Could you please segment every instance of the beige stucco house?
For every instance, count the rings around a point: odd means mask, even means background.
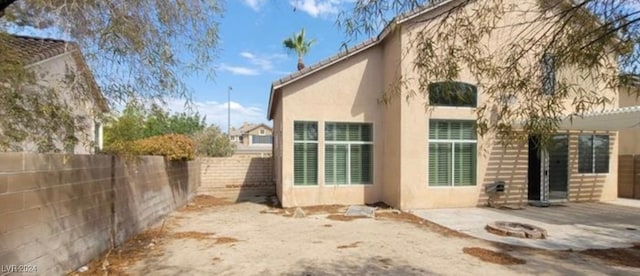
[[[460,93],[471,97],[471,101],[457,103],[445,102],[431,102],[429,112],[425,111],[424,103],[426,99],[398,100],[383,105],[379,100],[387,87],[401,76],[411,79],[418,79],[412,62],[416,52],[407,45],[416,34],[415,30],[437,18],[441,11],[462,1],[441,1],[409,14],[397,17],[378,36],[347,51],[274,82],[272,86],[267,118],[274,121],[274,173],[277,195],[284,207],[331,204],[361,204],[381,201],[400,209],[485,206],[491,198],[486,189],[494,189],[504,183],[504,191],[491,195],[492,204],[516,204],[608,200],[617,198],[617,181],[618,129],[591,125],[596,119],[565,121],[555,138],[555,148],[539,156],[533,142],[503,145],[492,136],[478,136],[474,129],[477,105],[487,100],[481,88],[476,87],[473,75],[466,69],[462,70],[459,80],[453,83]],[[609,111],[618,108],[617,91],[586,79],[581,85],[597,88],[613,100],[605,106]],[[528,19],[526,15],[502,19],[512,23]],[[631,114],[621,115],[625,121],[640,117],[639,113]],[[464,8],[473,8],[474,0]],[[439,83],[434,79],[433,85],[436,90]],[[506,35],[498,39],[515,39]],[[527,1],[513,1],[520,5]],[[497,45],[504,41],[490,41]]]
[[[0,40],[3,47],[19,58],[26,69],[34,73],[35,83],[23,89],[23,93],[33,93],[37,95],[43,95],[42,91],[49,90],[56,92],[59,101],[66,103],[66,107],[70,109],[76,123],[75,129],[66,135],[73,135],[78,139],[76,143],[64,146],[60,140],[54,139],[53,143],[60,149],[68,153],[83,154],[94,153],[102,148],[102,128],[101,119],[103,115],[109,111],[107,103],[77,44],[63,40],[16,35],[8,35]],[[28,137],[21,143],[12,145],[6,150],[13,151],[36,152],[40,150],[32,137]]]
[[[640,128],[633,128],[629,129],[620,130],[620,142],[619,155],[640,155],[640,132]],[[630,108],[636,106],[640,106],[640,77],[634,76],[631,81],[622,87],[620,91],[619,102],[619,106]]]
[[[620,141],[619,147],[618,190],[618,196],[624,198],[631,198],[640,199],[640,127],[625,129],[619,131]],[[640,76],[628,76],[627,81],[621,89],[620,94],[619,104],[621,108],[627,108],[631,109],[640,107]]]
[[[230,140],[238,145],[250,146],[254,145],[258,146],[263,145],[272,145],[272,128],[264,124],[253,124],[245,122],[241,127],[237,128],[232,128],[230,131]]]

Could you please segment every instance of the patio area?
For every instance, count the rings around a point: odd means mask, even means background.
[[[347,217],[344,212],[351,206],[332,205],[304,207],[305,216],[297,217],[295,208],[283,209],[275,207],[271,197],[250,202],[234,203],[210,196],[198,196],[185,207],[174,212],[156,226],[130,239],[124,244],[87,264],[83,272],[73,272],[68,275],[148,275],[355,275],[520,275],[524,274],[563,275],[638,275],[640,268],[637,261],[640,257],[640,247],[628,249],[595,251],[552,251],[510,246],[467,236],[398,210],[381,207],[375,213],[375,217]],[[478,208],[472,210],[486,211]]]
[[[579,250],[629,247],[640,241],[640,201],[619,199],[614,201],[597,203],[568,203],[546,207],[537,207],[529,206],[519,210],[484,208],[468,208],[446,209],[414,210],[413,213],[418,216],[449,228],[481,239],[514,245],[551,250]],[[484,226],[497,221],[503,221],[523,223],[543,228],[547,231],[548,235],[546,239],[530,239],[504,236],[488,233]]]

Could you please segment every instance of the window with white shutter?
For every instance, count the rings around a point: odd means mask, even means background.
[[[325,183],[338,185],[359,184],[373,184],[373,129],[372,124],[366,123],[347,123],[327,122],[325,125]]]
[[[428,156],[429,186],[472,186],[476,185],[476,164],[477,160],[476,147],[477,141],[474,121],[443,120],[430,120],[429,125],[429,152]]]
[[[306,122],[296,121],[294,124],[294,185],[317,185],[318,167],[318,145],[317,141],[318,139],[317,122]]]

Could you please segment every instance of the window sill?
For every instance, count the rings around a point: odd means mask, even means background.
[[[363,187],[374,186],[374,184],[325,184],[322,186],[329,187]]]
[[[317,184],[309,185],[295,185],[294,183],[293,187],[296,188],[316,188],[321,187]]]
[[[606,176],[610,174],[610,172],[604,173],[583,173],[577,172],[579,173],[575,173],[575,175],[582,176]]]
[[[431,189],[462,189],[475,188],[479,187],[477,185],[465,186],[431,186],[427,185],[428,188]]]

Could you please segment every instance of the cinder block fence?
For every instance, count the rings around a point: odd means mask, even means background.
[[[198,160],[202,166],[201,171],[201,184],[198,190],[198,194],[208,194],[213,196],[226,198],[234,201],[238,201],[257,196],[264,196],[275,195],[275,184],[273,180],[273,176],[272,157],[258,157],[247,155],[235,155],[231,157],[217,158],[199,158]]]
[[[167,161],[162,157],[141,157],[136,160],[124,160],[108,155],[72,155],[52,154],[0,153],[0,265],[34,265],[39,275],[61,275],[82,265],[106,251],[112,243],[112,235],[116,244],[120,244],[128,238],[152,225],[177,208],[184,205],[195,193],[200,180],[200,166],[197,161],[185,162]]]

